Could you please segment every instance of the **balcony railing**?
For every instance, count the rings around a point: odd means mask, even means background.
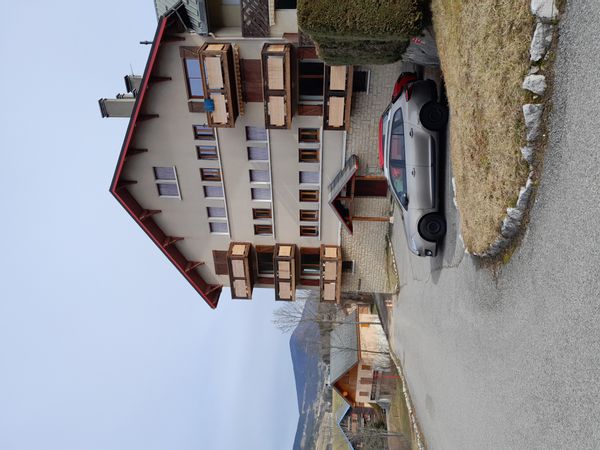
[[[241,19],[242,37],[268,37],[270,33],[269,7],[268,0],[241,0]]]

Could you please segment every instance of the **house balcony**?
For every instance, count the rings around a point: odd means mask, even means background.
[[[223,0],[199,0],[204,3],[202,11],[208,19],[208,31],[216,36],[221,38],[236,37],[268,37],[270,34],[270,28],[274,20],[274,2],[271,0],[241,0],[224,2]]]
[[[296,282],[297,278],[296,259],[296,246],[293,244],[277,244],[275,247],[274,257],[275,287],[275,296],[276,300],[291,301],[295,300]]]
[[[208,125],[212,127],[234,127],[239,111],[237,95],[233,49],[230,43],[210,43],[203,46],[200,53],[205,99],[204,105],[207,116]]]
[[[321,245],[320,250],[320,300],[326,302],[333,302],[340,303],[341,297],[342,262],[341,247],[332,245]]]
[[[231,290],[232,299],[251,299],[253,287],[253,274],[250,256],[251,250],[251,244],[243,242],[231,242],[229,248],[227,255],[227,261]]]
[[[262,51],[263,91],[265,118],[265,124],[266,128],[275,129],[286,129],[291,127],[292,118],[294,110],[294,100],[292,86],[292,56],[291,58],[292,46],[289,44],[265,44]]]

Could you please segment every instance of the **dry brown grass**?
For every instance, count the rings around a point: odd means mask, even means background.
[[[496,238],[507,207],[515,205],[519,189],[526,181],[528,170],[521,157],[520,148],[524,143],[524,124],[522,106],[526,97],[521,85],[529,66],[529,49],[534,23],[526,1],[520,0],[432,0],[433,21],[451,112],[450,141],[452,156],[453,173],[456,181],[457,199],[461,216],[462,235],[466,246],[471,252],[484,252]]]

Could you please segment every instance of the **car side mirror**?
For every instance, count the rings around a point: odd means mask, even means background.
[[[406,210],[407,207],[409,202],[408,197],[406,193],[402,193],[400,197],[400,201],[402,205]]]

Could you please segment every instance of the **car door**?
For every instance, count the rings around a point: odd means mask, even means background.
[[[433,171],[434,167],[434,147],[435,143],[429,133],[420,126],[409,122],[405,122],[404,127],[406,150],[406,158],[407,178],[409,201],[409,208],[418,209],[431,209],[435,207],[434,183]]]

